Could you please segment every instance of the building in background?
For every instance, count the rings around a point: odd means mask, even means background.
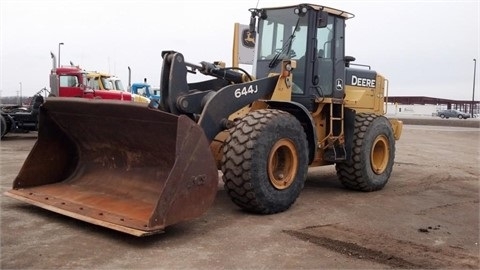
[[[437,111],[447,109],[455,109],[463,112],[470,113],[472,112],[472,105],[473,107],[473,114],[477,115],[480,114],[480,101],[476,101],[474,102],[466,100],[455,100],[421,96],[389,96],[386,100],[386,112],[391,115],[430,116],[436,116]]]

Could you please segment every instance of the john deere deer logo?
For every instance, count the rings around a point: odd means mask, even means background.
[[[254,33],[251,33],[248,29],[244,29],[242,32],[242,42],[243,46],[244,46],[248,48],[254,48],[255,46],[255,37]]]

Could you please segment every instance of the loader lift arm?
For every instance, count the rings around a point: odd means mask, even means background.
[[[212,141],[217,134],[229,126],[228,120],[228,116],[234,112],[252,103],[257,100],[264,99],[275,90],[275,86],[279,78],[279,75],[269,77],[249,82],[243,82],[245,75],[241,73],[225,68],[216,68],[212,63],[202,62],[202,66],[198,66],[184,61],[184,57],[181,53],[172,51],[164,51],[162,54],[164,58],[162,73],[162,97],[161,108],[166,111],[177,115],[184,114],[188,115],[197,122],[204,131],[208,141]],[[217,86],[226,86],[218,90],[205,88],[192,89],[187,82],[187,72],[191,72],[197,70],[203,74],[218,77],[223,83],[218,83]],[[192,71],[187,69],[192,67]]]

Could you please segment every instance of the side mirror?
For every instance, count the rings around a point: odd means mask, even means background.
[[[257,21],[257,17],[261,19],[261,20],[265,20],[267,17],[265,10],[253,8],[252,8],[248,10],[251,12],[251,16],[249,26],[249,32],[253,34],[256,33]]]
[[[251,15],[249,27],[249,32],[251,33],[255,33],[256,31],[256,26],[257,22],[256,17],[256,12],[252,11],[251,10]]]
[[[344,59],[346,68],[347,67],[351,66],[350,65],[350,62],[354,62],[356,59],[355,57],[351,56],[345,56]]]

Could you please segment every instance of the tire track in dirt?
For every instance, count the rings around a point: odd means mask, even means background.
[[[475,199],[471,200],[453,203],[448,203],[436,206],[421,210],[414,214],[419,215],[425,215],[429,212],[433,210],[442,209],[456,206],[468,204],[477,204],[479,203],[479,199]]]
[[[410,269],[415,268],[429,269],[448,268],[479,269],[479,258],[450,247],[434,247],[403,240],[396,239],[384,234],[372,232],[364,232],[336,224],[330,224],[328,225],[312,226],[297,230],[284,230],[283,232],[304,241],[306,241],[350,257],[355,257],[362,260],[366,260],[386,265],[395,268],[406,268]]]
[[[402,184],[397,187],[396,186],[395,195],[399,196],[408,195],[412,195],[421,193],[425,191],[430,190],[433,188],[438,188],[442,183],[449,182],[453,180],[452,176],[449,174],[427,174],[429,175],[422,176],[421,179],[415,181],[415,185],[408,183]]]
[[[449,173],[436,173],[432,174],[428,174],[421,176],[415,180],[415,184],[409,183],[402,183],[397,186],[394,194],[399,196],[406,195],[413,195],[418,194],[424,192],[428,190],[437,189],[442,189],[446,187],[442,186],[447,183],[452,183],[462,181],[464,182],[469,181],[478,181],[478,178],[474,177],[464,176],[460,177],[456,176],[453,176]]]

